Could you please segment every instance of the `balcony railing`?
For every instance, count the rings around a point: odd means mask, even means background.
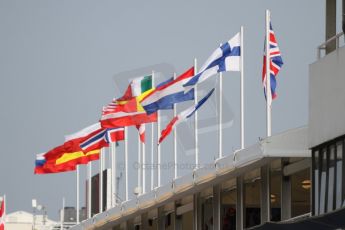
[[[326,41],[320,45],[318,46],[317,51],[317,57],[319,60],[322,56],[322,50],[324,50],[324,57],[326,54],[326,50],[327,46],[330,46],[330,42],[331,43],[335,41],[335,49],[336,51],[339,47],[344,45],[344,40],[342,43],[340,38],[345,35],[344,34],[343,32],[342,32],[330,38]]]

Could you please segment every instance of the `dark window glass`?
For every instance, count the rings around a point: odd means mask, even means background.
[[[291,212],[291,216],[293,217],[308,213],[310,212],[310,191],[311,187],[310,174],[310,169],[306,169],[291,175],[291,192],[292,190],[291,199],[291,208],[292,208]]]
[[[319,213],[319,202],[320,180],[319,176],[320,176],[319,158],[319,151],[315,151],[314,154],[313,162],[314,172],[313,176],[314,176],[313,180],[314,184],[314,211],[315,215],[318,215]]]

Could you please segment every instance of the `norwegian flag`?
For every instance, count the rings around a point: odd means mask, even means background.
[[[100,130],[96,133],[94,133],[91,137],[80,144],[80,148],[85,152],[87,152],[103,148],[104,147],[108,147],[110,142],[115,142],[124,140],[124,128],[122,127],[119,127],[115,128],[109,128]]]
[[[270,80],[271,94],[271,98],[267,98],[266,87],[266,41],[265,43],[264,56],[263,61],[262,82],[263,83],[266,100],[269,100],[269,104],[271,104],[272,100],[276,98],[277,97],[276,90],[277,83],[276,81],[277,75],[279,72],[283,64],[283,62],[279,48],[277,42],[276,37],[271,24],[270,25],[270,29],[269,33],[270,35],[269,40],[270,48],[269,46],[270,60]]]

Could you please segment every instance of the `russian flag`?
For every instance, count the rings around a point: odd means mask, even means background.
[[[176,125],[186,120],[194,114],[208,99],[211,96],[215,89],[213,88],[210,92],[195,105],[182,112],[172,119],[164,130],[162,130],[161,135],[161,136],[158,143],[159,144],[169,135]]]
[[[172,109],[174,104],[194,99],[194,89],[189,91],[185,93],[185,90],[183,86],[186,83],[194,76],[194,66],[174,80],[167,83],[159,86],[153,91],[145,97],[140,102],[147,114],[151,114],[159,110],[168,109]]]

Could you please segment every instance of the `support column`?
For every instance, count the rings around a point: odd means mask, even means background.
[[[336,0],[326,0],[326,40],[336,35]],[[336,48],[336,40],[333,41],[327,44],[326,49],[326,54],[327,54],[335,50]]]
[[[176,229],[176,210],[175,208],[173,213],[171,213],[171,219],[172,229]]]
[[[175,206],[174,211],[175,209],[174,216],[174,229],[177,230],[182,230],[182,216],[178,216],[177,213],[177,205],[175,201]]]
[[[261,190],[260,194],[261,198],[261,211],[260,209],[261,217],[261,224],[265,223],[270,221],[270,177],[270,166],[268,165],[266,165],[261,167],[261,187],[260,185]]]
[[[134,230],[134,224],[132,218],[131,220],[127,220],[126,225],[126,230]]]
[[[344,34],[345,32],[345,0],[343,0],[342,3],[342,28]]]
[[[219,184],[214,186],[213,187],[213,200],[212,198],[213,206],[213,229],[221,229],[221,185]]]
[[[148,214],[147,212],[142,214],[141,215],[141,229],[147,229],[149,228],[148,223]]]
[[[201,229],[201,215],[200,194],[198,193],[193,195],[193,229],[196,230]]]
[[[282,221],[291,218],[291,181],[290,176],[284,176],[283,171],[282,169],[281,182],[281,219]],[[282,159],[282,164],[281,162],[282,168],[283,170],[285,166],[288,165],[288,160],[286,159]]]
[[[243,176],[243,175],[236,177],[236,188],[237,192],[236,207],[236,228],[237,230],[241,230],[244,229],[245,217],[244,197],[245,191]]]
[[[159,230],[164,229],[165,229],[165,221],[164,206],[163,207],[159,207],[158,209],[157,222],[158,222],[157,226]]]

